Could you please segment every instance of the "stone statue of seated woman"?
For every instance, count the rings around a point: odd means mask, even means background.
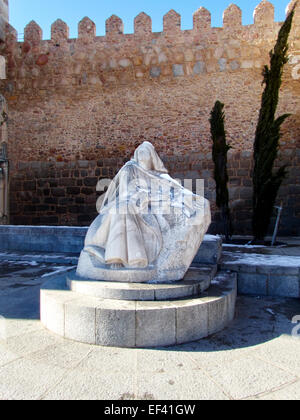
[[[124,165],[110,185],[105,195],[99,215],[89,228],[85,241],[85,246],[80,257],[76,274],[83,278],[99,280],[126,282],[153,282],[176,281],[183,279],[199,248],[211,222],[210,204],[204,197],[194,194],[169,176],[167,171],[151,143],[145,142],[136,149],[132,159]]]

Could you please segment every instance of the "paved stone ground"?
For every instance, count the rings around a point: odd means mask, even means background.
[[[0,271],[0,315],[5,318],[0,318],[0,399],[90,399],[143,400],[218,399],[300,399],[300,330],[298,338],[291,336],[294,326],[291,322],[293,317],[300,314],[300,300],[251,297],[238,297],[236,319],[226,330],[207,339],[176,347],[149,349],[127,349],[96,347],[68,341],[45,330],[39,320],[39,289],[46,276],[59,270],[66,270],[71,267],[43,263],[2,261]]]

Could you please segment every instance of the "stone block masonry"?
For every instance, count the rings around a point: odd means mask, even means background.
[[[229,270],[237,273],[238,285],[238,293],[243,294],[296,298],[300,298],[300,258],[295,256],[271,255],[236,253],[224,251],[220,267],[224,270]]]
[[[184,178],[205,178],[206,195],[212,202],[215,216],[212,231],[219,231],[220,218],[214,207],[214,188],[209,119],[210,111],[217,99],[225,103],[227,134],[233,149],[229,159],[230,193],[237,233],[250,233],[252,149],[262,90],[262,67],[269,62],[269,52],[274,46],[281,23],[274,22],[274,6],[265,0],[255,10],[253,25],[243,26],[241,10],[232,4],[224,13],[223,28],[212,28],[210,11],[200,7],[193,16],[193,29],[181,31],[181,16],[173,10],[165,15],[163,33],[152,33],[151,17],[142,13],[134,19],[134,34],[124,34],[123,21],[115,15],[106,21],[106,36],[97,38],[95,25],[88,17],[79,22],[78,39],[69,39],[69,27],[59,19],[51,27],[51,40],[42,40],[42,29],[33,21],[24,30],[24,42],[17,42],[17,33],[10,25],[6,25],[6,41],[0,48],[0,53],[7,59],[7,80],[0,82],[0,87],[9,104],[9,155],[12,163],[11,204],[13,223],[46,224],[87,224],[94,218],[96,197],[95,186],[98,179],[112,177],[131,156],[136,146],[146,140],[151,141],[164,160],[172,175]],[[284,212],[281,234],[300,234],[299,154],[300,146],[300,86],[297,67],[300,54],[300,8],[298,4],[290,40],[290,59],[285,68],[278,112],[293,114],[284,125],[281,146],[281,158],[290,167],[289,178],[279,193],[284,199]]]
[[[11,219],[13,224],[22,225],[46,225],[87,226],[97,217],[96,202],[100,193],[96,191],[96,185],[99,179],[112,179],[127,160],[118,158],[105,158],[96,161],[92,160],[83,160],[67,162],[19,162],[17,168],[14,168],[11,183]],[[251,151],[239,153],[232,150],[229,155],[229,169],[230,177],[229,190],[234,226],[237,233],[246,234],[251,231],[251,219],[252,189],[251,185],[252,155]],[[193,178],[204,179],[204,196],[211,201],[214,219],[210,229],[210,233],[219,233],[222,228],[221,217],[215,206],[215,184],[213,178],[213,166],[210,154],[200,154],[184,156],[170,156],[164,155],[163,159],[172,177],[182,180]],[[281,228],[281,235],[299,234],[299,213],[300,157],[294,154],[288,157],[286,152],[280,155],[280,160],[288,164],[289,172],[289,177],[285,180],[279,195],[279,200],[283,200],[283,209]],[[271,229],[276,221],[272,220]]]

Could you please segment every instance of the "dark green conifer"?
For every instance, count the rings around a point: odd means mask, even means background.
[[[280,129],[282,124],[290,114],[285,114],[277,118],[275,117],[278,104],[284,66],[288,60],[288,40],[291,29],[296,3],[293,9],[286,19],[280,30],[275,48],[270,53],[270,68],[265,66],[263,72],[263,84],[265,84],[265,89],[263,93],[259,119],[257,127],[254,145],[253,200],[253,231],[254,241],[262,241],[267,234],[278,191],[287,173],[285,165],[275,172],[273,171],[275,160],[277,159],[281,134]]]
[[[229,204],[229,194],[227,185],[228,183],[227,160],[227,154],[230,148],[226,141],[226,134],[224,124],[225,119],[224,106],[220,101],[217,101],[214,106],[213,110],[211,112],[210,122],[211,128],[211,133],[213,144],[213,159],[215,166],[214,173],[214,177],[216,184],[216,201],[217,207],[221,210],[222,218],[224,225],[224,235],[228,241],[232,235],[232,227]]]

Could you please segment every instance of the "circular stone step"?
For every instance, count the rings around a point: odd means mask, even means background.
[[[191,268],[186,275],[184,280],[167,284],[131,283],[123,283],[83,279],[73,274],[67,275],[67,285],[71,291],[85,295],[99,298],[123,300],[142,301],[160,301],[164,300],[177,299],[194,296],[198,296],[208,289],[212,280],[216,273],[217,267],[206,265]]]
[[[66,338],[85,343],[97,345],[136,348],[142,348],[175,345],[197,340],[206,337],[223,329],[234,317],[237,288],[236,275],[231,273],[220,273],[214,279],[210,288],[204,293],[202,297],[164,302],[152,301],[145,302],[105,299],[87,296],[68,290],[65,277],[59,277],[55,280],[50,280],[41,287],[41,321],[46,328]]]

